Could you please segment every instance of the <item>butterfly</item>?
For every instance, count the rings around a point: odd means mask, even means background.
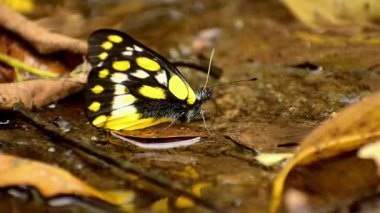
[[[86,113],[89,120],[93,126],[113,132],[113,131],[142,129],[165,122],[174,122],[178,120],[188,122],[193,118],[202,112],[201,106],[206,101],[212,97],[212,90],[206,87],[194,92],[185,78],[174,65],[162,56],[124,33],[116,30],[106,29],[102,29],[96,31],[91,34],[88,40],[88,59],[92,67],[88,77],[88,81],[84,92]]]

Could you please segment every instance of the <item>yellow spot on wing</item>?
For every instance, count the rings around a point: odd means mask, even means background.
[[[113,46],[113,43],[109,41],[106,41],[102,43],[101,46],[102,48],[106,50],[110,50]]]
[[[111,115],[108,119],[105,127],[109,129],[116,130],[120,130],[132,125],[137,121],[140,120],[141,114],[137,113],[137,109],[133,106],[128,106],[112,111]]]
[[[90,90],[95,94],[99,94],[103,92],[104,91],[104,87],[100,85],[96,85]]]
[[[188,87],[179,76],[175,75],[174,75],[170,78],[169,82],[169,86],[168,87],[171,93],[179,99],[181,100],[185,100],[188,95]]]
[[[127,95],[121,95],[115,96],[113,100],[113,105],[111,106],[115,109],[118,109],[122,107],[124,107],[130,105],[136,101],[137,100],[134,96],[130,94],[125,94]]]
[[[139,64],[137,65],[144,69],[151,71],[156,71],[160,70],[160,65],[155,61],[149,58],[145,57],[139,57],[136,59],[136,63]]]
[[[166,97],[165,93],[163,89],[159,87],[154,87],[146,85],[144,85],[139,89],[139,93],[144,96],[149,98],[156,99],[165,99]]]
[[[109,74],[109,70],[108,69],[104,69],[100,71],[99,70],[98,77],[101,78],[106,78]]]
[[[140,119],[140,120],[136,122],[132,125],[123,129],[124,130],[134,130],[141,129],[156,125],[160,123],[172,121],[172,119],[170,118],[162,118],[157,120],[153,118],[143,118],[145,119]]]
[[[104,60],[108,57],[108,53],[107,52],[103,52],[98,55],[99,59]]]
[[[103,124],[107,121],[107,117],[104,115],[99,115],[101,116],[96,117],[92,122],[93,125],[97,127],[101,127],[105,125]]]
[[[88,108],[90,111],[97,112],[100,108],[101,104],[98,102],[92,102]]]
[[[121,36],[117,35],[110,35],[106,38],[109,38],[107,39],[115,43],[120,43],[124,40],[123,39]]]
[[[128,60],[124,60],[122,61],[114,61],[112,64],[112,66],[115,70],[120,71],[125,71],[129,69],[130,67],[130,62]]]
[[[193,90],[191,89],[193,88],[188,87],[188,96],[187,103],[189,104],[193,104],[195,102],[196,98],[196,96]]]

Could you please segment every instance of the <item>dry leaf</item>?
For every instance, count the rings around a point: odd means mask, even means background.
[[[158,200],[152,204],[151,208],[153,212],[162,213],[168,213],[169,211],[169,198],[164,198],[159,200]]]
[[[16,13],[5,5],[0,3],[0,26],[18,35],[22,38],[27,41],[39,51],[37,52],[45,54],[60,51],[67,51],[75,53],[83,54],[87,51],[87,46],[86,42],[76,39],[72,38],[62,35],[50,32],[42,27],[31,21],[30,21],[20,14]]]
[[[195,205],[194,201],[193,201],[190,199],[184,196],[180,196],[176,199],[175,203],[175,207],[180,208],[178,209],[190,208],[194,206]]]
[[[19,185],[25,185],[32,186],[38,189],[44,197],[49,197],[66,194],[97,198],[113,204],[123,204],[117,202],[125,202],[125,199],[120,199],[120,197],[124,198],[125,195],[117,197],[119,196],[112,194],[104,193],[90,186],[73,176],[68,172],[62,169],[39,162],[31,160],[28,160],[4,154],[0,154],[0,187],[14,186]],[[128,202],[130,202],[129,198]]]
[[[213,184],[210,182],[197,182],[199,183],[195,183],[191,188],[191,191],[195,196],[200,197],[202,196],[202,191],[204,188],[208,188],[212,186]]]
[[[313,0],[281,0],[295,16],[307,26],[313,28],[323,28],[337,26],[352,26],[356,25],[361,26],[374,26],[379,22],[375,22],[380,18],[380,2],[376,0],[352,0],[348,1],[328,0],[321,0],[317,1]]]
[[[30,109],[35,108],[40,108],[70,95],[78,92],[83,89],[83,83],[66,78],[60,79],[40,79],[21,82],[0,84],[0,109],[5,110],[11,110],[15,103],[20,102],[24,104],[26,108]]]
[[[305,165],[319,160],[328,158],[349,151],[356,149],[364,144],[370,143],[379,140],[380,136],[380,93],[377,93],[364,99],[358,103],[344,110],[332,119],[324,123],[306,137],[292,159],[290,159],[274,181],[272,192],[272,197],[270,209],[271,212],[276,212],[280,205],[285,181],[290,171],[297,165]]]

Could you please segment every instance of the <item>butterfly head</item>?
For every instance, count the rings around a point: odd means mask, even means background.
[[[184,122],[188,122],[192,120],[195,117],[202,113],[202,108],[203,103],[210,99],[212,95],[212,90],[209,88],[202,88],[195,93],[196,97],[196,100],[189,110],[181,117],[178,119]]]
[[[206,101],[210,99],[212,95],[212,90],[209,88],[205,88],[198,90],[196,93],[196,101],[199,102],[200,105],[204,103]]]

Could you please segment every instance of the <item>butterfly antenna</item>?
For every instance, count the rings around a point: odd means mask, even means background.
[[[205,90],[207,86],[210,74],[212,61],[214,54],[215,50],[213,47],[211,54],[209,62],[208,70],[205,84],[203,88],[203,90]]]

